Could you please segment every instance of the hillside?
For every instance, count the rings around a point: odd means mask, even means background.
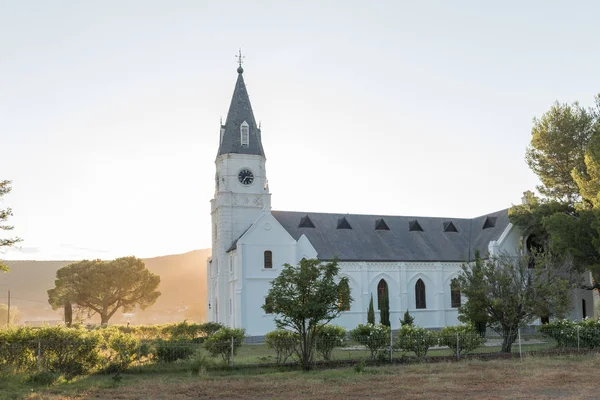
[[[111,319],[111,323],[130,321],[135,324],[142,323],[163,323],[180,321],[184,319],[202,321],[206,319],[206,294],[207,290],[206,273],[206,260],[210,254],[210,248],[181,254],[143,259],[149,270],[161,277],[159,289],[162,294],[154,305],[145,311],[138,311],[127,317],[117,314]],[[6,274],[0,273],[0,303],[6,303],[7,290],[11,290],[11,304],[19,309],[22,321],[48,321],[62,319],[62,312],[52,310],[47,301],[47,290],[54,287],[56,270],[74,261],[5,261],[11,271]]]

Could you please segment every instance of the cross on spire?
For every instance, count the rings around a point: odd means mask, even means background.
[[[241,54],[241,48],[240,48],[238,53],[235,57],[237,58],[238,66],[237,72],[239,73],[243,73],[243,67],[242,69],[243,59],[246,57]]]

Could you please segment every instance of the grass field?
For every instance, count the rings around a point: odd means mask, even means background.
[[[485,361],[475,360],[427,364],[398,365],[366,367],[359,373],[353,367],[308,372],[254,368],[202,373],[181,372],[137,373],[123,374],[121,382],[116,382],[110,375],[95,375],[70,382],[59,382],[49,387],[24,382],[24,376],[6,376],[0,379],[0,399],[7,399],[193,399],[239,399],[246,398],[269,399],[329,399],[366,398],[389,399],[404,398],[408,399],[429,398],[459,399],[467,398],[492,399],[568,398],[573,399],[596,398],[597,394],[596,382],[600,359],[598,355],[578,356],[537,356],[518,359]]]

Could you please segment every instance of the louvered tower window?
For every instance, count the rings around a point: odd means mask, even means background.
[[[248,147],[249,143],[249,126],[245,120],[241,125],[240,128],[240,133],[241,137],[240,141],[242,147]]]
[[[419,309],[426,309],[426,290],[424,282],[420,279],[416,282],[415,287],[415,292],[416,308]]]

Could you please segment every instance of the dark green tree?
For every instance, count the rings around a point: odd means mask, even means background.
[[[534,267],[531,268],[529,257],[510,257],[506,256],[496,257],[484,261],[479,260],[475,263],[479,270],[475,272],[470,265],[463,265],[459,279],[461,290],[467,298],[466,306],[459,309],[461,316],[470,317],[465,312],[477,310],[485,313],[487,325],[503,337],[502,352],[509,352],[518,334],[518,329],[524,326],[540,316],[551,316],[563,317],[570,307],[570,291],[573,286],[563,276],[562,263],[557,263],[548,256],[543,254],[536,256]]]
[[[4,209],[0,209],[0,231],[10,231],[14,229],[14,227],[9,225],[4,224],[12,214],[13,216],[11,208],[6,208]],[[5,247],[10,247],[17,243],[21,241],[21,239],[17,237],[5,237],[1,236],[0,239],[0,250]],[[0,182],[0,202],[4,196],[9,193],[12,189],[10,185],[12,181],[4,180]],[[0,271],[8,272],[8,267],[0,261]]]
[[[390,321],[389,298],[387,285],[385,285],[383,295],[383,297],[381,301],[380,316],[380,322],[381,324],[389,327],[391,326]]]
[[[369,305],[368,307],[367,322],[374,325],[375,323],[375,315],[374,311],[373,298],[372,293],[371,295]]]
[[[537,187],[538,191],[550,199],[574,204],[580,197],[579,189],[572,175],[574,170],[579,174],[586,174],[585,153],[590,140],[599,123],[600,95],[596,99],[596,108],[587,109],[581,106],[577,102],[572,105],[555,103],[550,109],[539,118],[534,118],[531,141],[526,153],[526,161],[533,172],[537,174],[542,184]]]
[[[339,296],[339,286],[336,280],[339,270],[337,259],[326,264],[317,259],[302,259],[297,267],[286,263],[278,277],[273,280],[263,308],[266,312],[276,314],[275,320],[276,326],[280,329],[289,329],[299,335],[299,354],[301,364],[304,370],[310,370],[314,354],[316,340],[323,327],[340,314]],[[342,277],[340,283],[347,282],[347,277]],[[353,301],[350,296],[349,302]]]
[[[88,312],[88,316],[95,314],[100,315],[102,324],[107,324],[110,318],[120,309],[124,311],[131,311],[137,306],[144,309],[154,304],[161,293],[157,290],[161,278],[148,270],[142,260],[132,256],[120,258],[110,261],[95,260],[91,261],[87,260],[67,265],[56,272],[55,288],[48,290],[49,302],[53,309],[63,308],[68,303]]]
[[[400,320],[401,326],[409,326],[413,325],[414,321],[414,317],[409,314],[408,308],[405,312],[402,320]]]
[[[487,287],[485,280],[484,269],[484,261],[480,256],[480,252],[476,248],[475,253],[475,260],[469,272],[469,299],[471,300],[466,302],[459,307],[459,321],[473,325],[481,335],[485,334],[488,321],[488,311],[481,305],[486,304],[487,298],[487,294],[485,291]],[[461,287],[461,292],[464,293],[464,291]],[[460,286],[460,278],[458,281]]]

